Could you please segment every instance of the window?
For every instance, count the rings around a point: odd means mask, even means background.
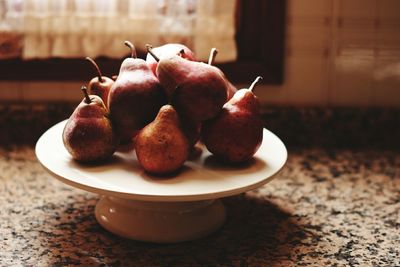
[[[282,82],[283,78],[284,29],[285,11],[285,1],[275,0],[237,0],[235,14],[236,28],[234,39],[237,49],[237,60],[233,62],[227,62],[218,64],[232,81],[238,83],[247,83],[257,75],[264,76],[264,82],[278,84]],[[20,57],[0,60],[0,80],[87,80],[90,71],[85,61],[78,57],[72,58],[53,57],[42,59],[34,59],[24,60]],[[116,58],[103,56],[96,59],[105,74],[110,75],[117,74],[123,54]],[[17,32],[9,35],[10,41],[0,46],[0,51],[12,50],[19,46],[17,40],[21,37]],[[162,5],[174,1],[160,0],[153,0],[160,4],[157,12],[166,12]],[[121,44],[125,41],[121,37],[120,44],[124,54],[128,55],[128,50]],[[188,17],[190,17],[193,10],[187,10]],[[4,40],[5,36],[0,33],[0,40]],[[195,0],[183,0],[193,4]],[[143,57],[144,53],[139,50],[139,56]],[[12,1],[20,4],[22,0]],[[141,0],[126,0],[122,2],[135,1]],[[58,2],[72,2],[66,0]],[[197,0],[206,2],[211,0]],[[78,2],[91,2],[87,0]],[[0,1],[4,5],[5,1]]]

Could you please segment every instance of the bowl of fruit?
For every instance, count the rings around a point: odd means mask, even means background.
[[[283,142],[274,134],[263,127],[258,100],[253,90],[262,77],[257,77],[249,87],[238,90],[229,82],[222,71],[212,64],[217,50],[212,49],[208,63],[197,62],[193,53],[185,46],[178,44],[170,44],[154,48],[147,46],[148,54],[146,60],[137,58],[134,46],[129,42],[124,43],[131,48],[131,56],[122,62],[119,73],[115,81],[102,75],[95,62],[87,58],[96,68],[98,74],[87,86],[82,86],[83,99],[68,119],[51,127],[38,140],[35,151],[39,162],[54,176],[66,184],[101,195],[95,210],[96,219],[106,229],[118,235],[137,240],[161,243],[173,243],[201,238],[220,228],[226,219],[226,213],[221,198],[238,194],[257,188],[272,180],[283,167],[287,159],[287,151]]]

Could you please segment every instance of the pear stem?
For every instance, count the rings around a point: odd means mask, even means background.
[[[124,44],[128,47],[130,48],[131,52],[131,58],[137,58],[137,55],[135,47],[130,41],[125,41]]]
[[[260,76],[256,77],[256,78],[253,82],[248,89],[249,90],[252,92],[253,92],[253,90],[256,84],[263,79],[261,76]]]
[[[155,55],[152,49],[153,48],[152,45],[148,44],[146,44],[146,48],[149,54],[158,62],[160,61],[159,57]]]
[[[99,82],[103,83],[104,81],[103,77],[102,79],[102,74],[99,67],[95,61],[91,58],[89,57],[84,58],[89,61],[94,67],[97,73],[98,78]]]
[[[81,89],[84,95],[85,99],[85,103],[90,104],[92,102],[89,96],[87,91],[87,87],[86,86],[82,86]]]
[[[181,49],[179,53],[179,54],[182,58],[185,54],[185,50],[183,49]]]
[[[210,53],[208,61],[208,65],[213,65],[214,63],[215,58],[218,52],[218,50],[216,48],[212,48],[210,52]]]

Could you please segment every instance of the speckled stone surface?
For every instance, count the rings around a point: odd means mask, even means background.
[[[90,266],[400,266],[400,155],[397,151],[373,150],[354,151],[343,149],[302,149],[289,151],[289,157],[286,167],[274,181],[254,191],[224,199],[228,214],[227,222],[219,231],[203,239],[184,243],[164,245],[144,243],[120,238],[104,230],[95,220],[93,208],[100,197],[63,184],[49,175],[36,160],[32,146],[9,147],[0,151],[0,266],[71,266],[75,265]]]

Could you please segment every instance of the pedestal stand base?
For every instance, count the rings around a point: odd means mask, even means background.
[[[103,227],[111,232],[123,237],[143,241],[159,243],[173,243],[197,239],[206,236],[221,227],[225,220],[226,215],[224,206],[218,199],[214,200],[210,200],[186,202],[155,202],[131,200],[113,197],[104,196],[96,205],[95,214],[98,221]]]

